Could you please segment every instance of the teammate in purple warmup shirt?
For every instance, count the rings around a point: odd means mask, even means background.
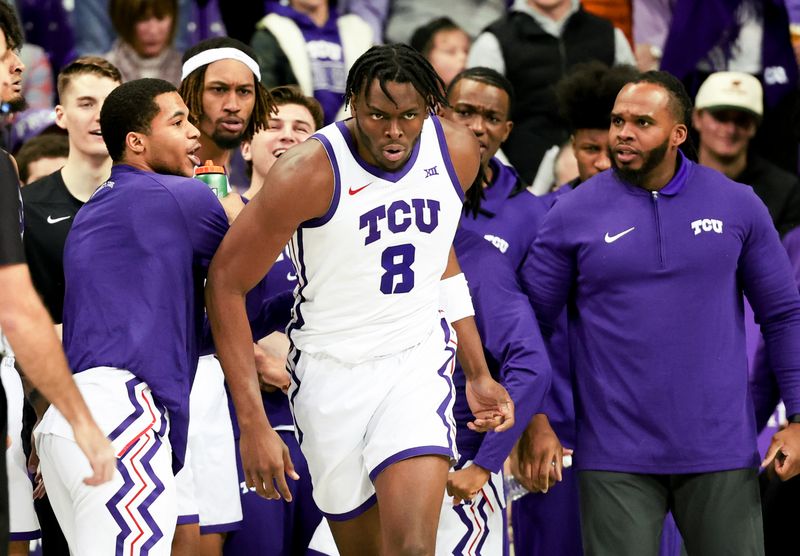
[[[290,395],[299,440],[309,464],[314,485],[314,499],[327,518],[341,554],[429,554],[434,552],[437,524],[454,447],[449,370],[457,350],[464,368],[476,430],[506,430],[513,425],[513,403],[504,389],[489,374],[465,292],[466,286],[451,247],[466,190],[473,182],[480,164],[476,140],[465,128],[441,121],[429,113],[445,102],[443,84],[420,54],[404,44],[370,48],[354,65],[349,75],[346,99],[355,117],[320,130],[314,138],[284,154],[271,171],[265,188],[246,208],[213,262],[207,290],[211,320],[223,364],[239,368],[248,364],[247,328],[241,297],[268,270],[290,238],[301,281],[289,334],[293,346],[288,365],[293,377]],[[273,480],[285,492],[281,455],[253,443],[246,448],[242,446],[243,465],[249,485],[274,496]],[[439,297],[447,291],[447,313],[459,342],[439,313]],[[257,383],[230,382],[232,391],[254,393]],[[255,414],[245,425],[261,428],[261,415]]]
[[[481,153],[482,179],[470,197],[482,191],[484,197],[475,202],[468,199],[460,226],[472,231],[483,237],[509,258],[514,269],[519,270],[538,229],[547,207],[543,201],[526,190],[526,186],[513,168],[502,163],[495,155],[513,128],[513,123],[509,118],[514,100],[513,87],[506,78],[493,69],[478,67],[465,70],[456,76],[448,88],[447,96],[450,107],[444,110],[445,118],[467,126],[478,139]]]
[[[530,303],[522,289],[509,259],[476,234],[460,227],[456,234],[454,245],[461,266],[467,278],[475,308],[475,318],[492,375],[504,384],[515,404],[517,423],[511,430],[497,434],[484,434],[473,431],[467,425],[472,416],[465,395],[465,375],[458,364],[453,375],[456,389],[456,402],[453,409],[458,431],[456,439],[460,458],[448,480],[447,489],[449,496],[444,500],[437,539],[437,553],[457,554],[472,553],[488,556],[499,556],[508,552],[508,541],[502,468],[505,461],[519,436],[534,413],[541,410],[541,403],[550,385],[550,365]]]
[[[189,112],[174,87],[163,80],[147,79],[124,84],[107,96],[100,117],[103,136],[114,164],[110,179],[104,183],[77,214],[65,247],[64,346],[76,380],[104,433],[111,439],[117,458],[118,475],[108,484],[90,491],[78,482],[84,465],[60,414],[51,406],[36,431],[42,472],[50,500],[72,551],[78,554],[170,554],[177,513],[174,473],[182,466],[187,434],[189,392],[199,352],[213,350],[204,322],[202,287],[207,265],[242,202],[234,198],[224,201],[230,216],[210,190],[198,181],[188,179],[197,163],[198,130],[188,122]],[[268,333],[268,323],[259,334]]]
[[[200,358],[190,397],[192,419],[190,423],[187,451],[189,463],[178,476],[179,527],[176,532],[173,549],[173,556],[221,556],[225,534],[241,526],[242,512],[236,462],[234,432],[229,398],[226,393],[222,370],[217,358],[211,355]],[[251,139],[256,131],[266,126],[269,109],[269,95],[261,84],[255,54],[248,46],[234,39],[223,37],[202,41],[185,52],[183,59],[180,93],[191,113],[191,120],[199,129],[201,147],[197,154],[201,161],[212,160],[216,165],[224,167],[230,177],[236,160],[234,156],[242,141]],[[213,446],[213,451],[207,451],[207,446]]]
[[[612,113],[609,139],[615,171],[602,173],[557,202],[546,217],[535,243],[531,298],[542,325],[552,325],[567,303],[573,308],[569,314],[577,423],[576,466],[579,472],[582,535],[585,551],[594,554],[656,554],[665,511],[672,511],[690,554],[763,553],[754,422],[748,391],[741,294],[749,298],[762,329],[789,414],[800,413],[800,296],[793,282],[791,268],[767,212],[752,190],[688,160],[677,150],[687,137],[691,102],[679,81],[666,73],[648,72],[621,90]],[[773,464],[783,479],[800,471],[800,427],[792,424],[775,437],[764,465]]]

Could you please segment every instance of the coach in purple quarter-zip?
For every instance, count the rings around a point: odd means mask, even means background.
[[[671,509],[690,554],[764,554],[758,484],[755,422],[749,393],[741,294],[746,295],[760,324],[789,416],[800,412],[800,299],[789,262],[766,208],[750,188],[688,160],[678,149],[685,142],[692,103],[679,81],[664,72],[647,72],[621,90],[612,111],[609,141],[613,169],[599,174],[571,193],[560,198],[545,218],[533,250],[536,287],[531,295],[535,311],[545,329],[568,303],[577,426],[575,464],[579,474],[582,534],[587,555],[657,555],[664,513]],[[800,472],[800,425],[792,424],[776,435],[763,465],[772,465],[784,480]]]

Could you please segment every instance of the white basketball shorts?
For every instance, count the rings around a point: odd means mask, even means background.
[[[95,487],[84,485],[83,480],[92,474],[89,462],[74,440],[71,427],[54,405],[49,408],[35,431],[36,442],[42,474],[49,499],[72,553],[81,556],[135,555],[169,556],[177,518],[176,487],[171,463],[172,451],[168,436],[168,419],[165,410],[156,403],[148,386],[128,371],[107,367],[99,367],[75,374],[75,381],[97,424],[112,442],[117,458],[117,471],[111,481]]]
[[[223,371],[216,357],[211,355],[200,357],[190,396],[190,415],[185,465],[177,475],[179,524],[195,523],[199,521],[201,534],[226,532],[238,529],[242,521],[242,511],[233,432]]]
[[[443,319],[434,325],[428,338],[420,344],[395,355],[357,364],[348,364],[324,355],[301,353],[294,348],[290,351],[288,366],[292,379],[289,395],[295,421],[298,440],[308,463],[313,485],[313,498],[327,519],[344,520],[355,518],[370,508],[376,501],[373,481],[381,471],[397,461],[421,455],[443,455],[456,462],[455,426],[452,414],[454,395],[452,377],[456,348],[455,333]]]
[[[502,473],[491,473],[489,481],[470,501],[454,505],[452,496],[445,494],[442,506],[437,533],[436,554],[454,554],[466,556],[502,556],[504,552],[504,542],[506,534],[505,518],[505,499]],[[472,463],[468,461],[464,467]]]

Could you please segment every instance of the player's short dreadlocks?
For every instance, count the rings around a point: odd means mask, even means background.
[[[203,65],[195,70],[182,81],[179,89],[179,93],[190,111],[190,120],[197,127],[203,112],[202,100],[205,76],[208,65]],[[249,141],[259,129],[266,128],[270,113],[275,111],[276,109],[268,91],[254,76],[255,88],[255,105],[249,122],[242,136],[243,140]],[[243,52],[255,60],[258,60],[254,50],[238,40],[226,37],[218,37],[203,41],[186,51],[182,60],[184,62],[202,51],[219,48],[234,48]]]
[[[387,82],[410,83],[423,98],[429,111],[436,112],[440,108],[448,105],[445,93],[445,84],[424,56],[410,46],[403,44],[374,46],[356,60],[348,75],[344,102],[347,107],[354,97],[363,93],[376,78],[384,94],[394,102],[386,87]]]

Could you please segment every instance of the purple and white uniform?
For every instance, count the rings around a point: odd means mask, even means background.
[[[330,519],[351,519],[375,504],[374,478],[391,463],[417,455],[443,455],[456,460],[455,431],[452,416],[453,391],[451,375],[455,349],[455,336],[439,314],[439,289],[462,208],[463,194],[447,148],[444,130],[436,116],[428,116],[408,161],[399,170],[389,173],[366,163],[358,156],[353,138],[343,121],[327,127],[312,136],[324,146],[334,173],[334,193],[329,212],[300,226],[292,240],[291,250],[299,281],[293,320],[287,332],[293,344],[289,359],[292,382],[290,396],[298,439],[309,464],[317,506]]]
[[[36,432],[42,471],[50,499],[72,551],[78,554],[169,554],[177,515],[174,472],[182,467],[187,437],[189,392],[201,347],[213,352],[204,315],[203,288],[207,267],[229,224],[217,197],[200,181],[142,171],[126,165],[115,165],[108,181],[100,187],[77,215],[65,247],[64,266],[67,287],[64,308],[64,346],[77,384],[94,417],[117,451],[117,474],[112,481],[98,487],[86,487],[81,480],[88,475],[88,462],[73,440],[71,428],[54,406],[48,410]],[[260,307],[268,313],[268,303]]]
[[[573,192],[560,198],[546,217],[535,244],[531,295],[539,321],[551,324],[569,301],[570,336],[576,387],[577,445],[575,463],[578,470],[601,470],[634,473],[700,473],[758,466],[754,419],[748,384],[741,293],[748,297],[764,333],[771,360],[789,413],[800,412],[800,297],[792,278],[791,268],[766,209],[749,187],[738,184],[711,170],[695,164],[681,156],[680,170],[660,192],[652,193],[620,181],[612,171],[601,173]]]
[[[470,504],[453,505],[451,497],[446,496],[443,504],[437,538],[437,553],[502,555],[507,548],[505,500],[502,483],[502,466],[514,444],[534,414],[541,410],[540,406],[550,383],[550,364],[539,332],[534,313],[509,261],[476,234],[459,227],[454,245],[462,269],[467,279],[475,308],[475,318],[491,373],[496,380],[502,381],[515,403],[515,427],[503,433],[479,433],[469,430],[466,425],[474,418],[468,406],[465,393],[466,379],[458,363],[453,378],[457,390],[454,411],[457,427],[457,443],[460,459],[455,468],[478,465],[491,472],[491,479]]]

